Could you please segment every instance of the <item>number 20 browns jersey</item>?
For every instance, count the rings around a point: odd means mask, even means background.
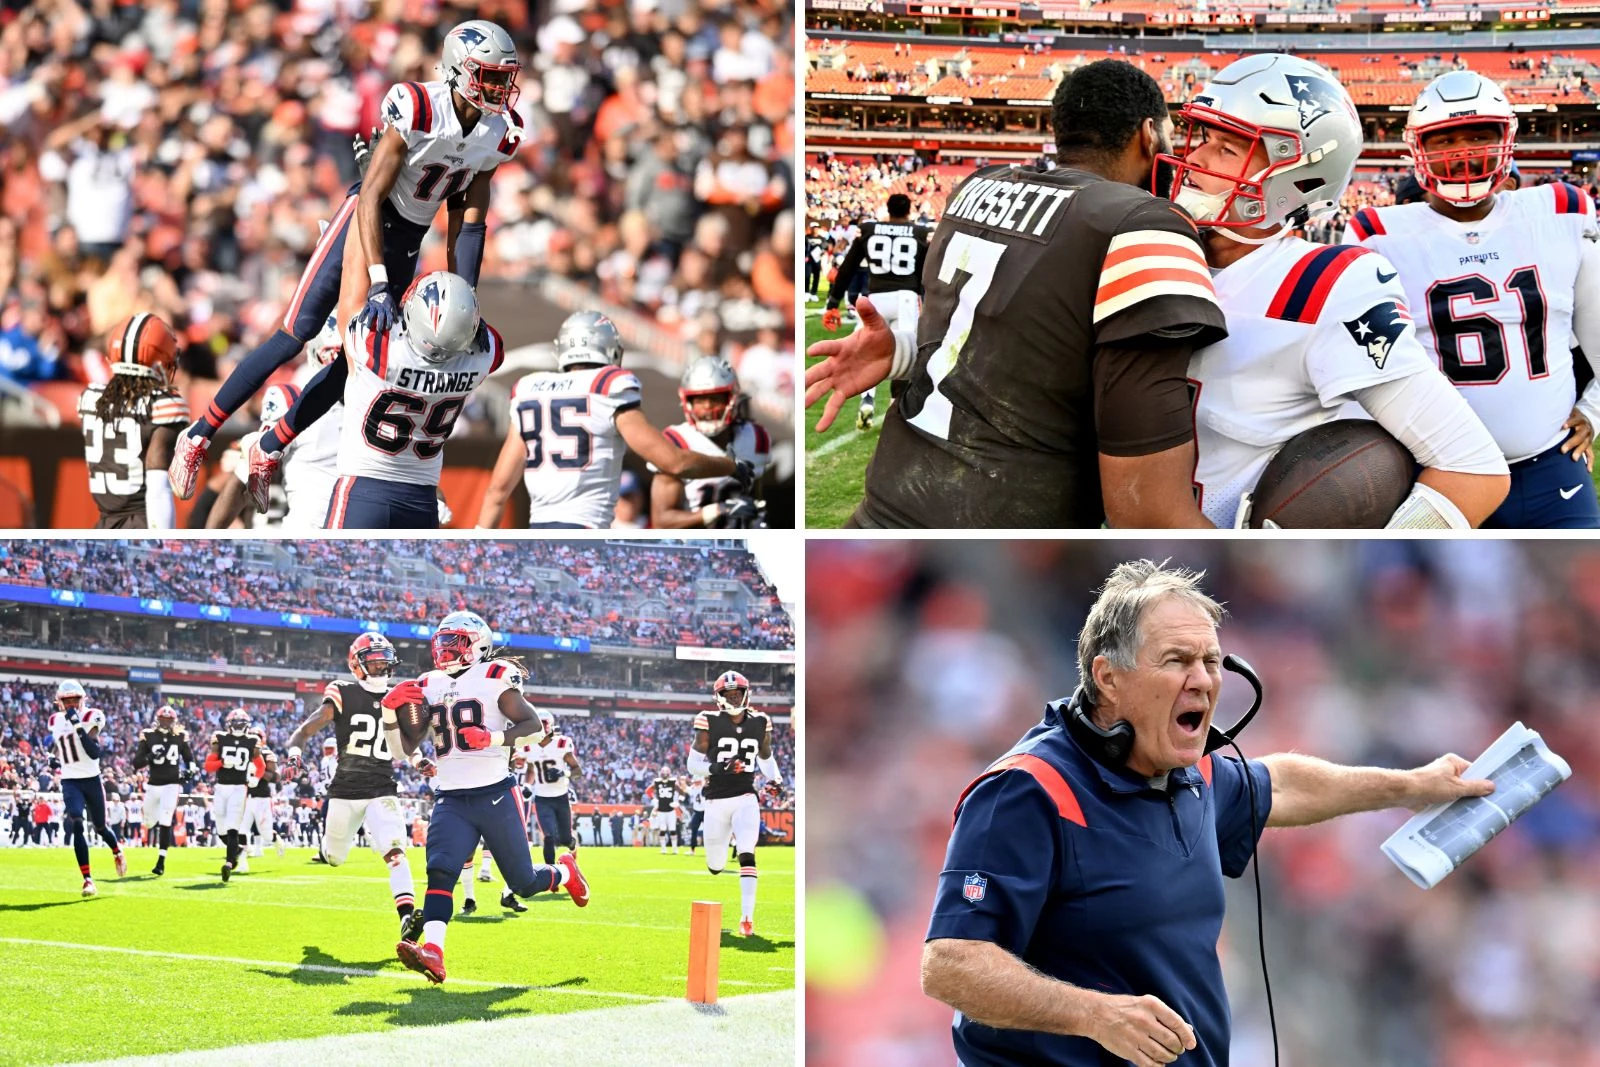
[[[474,347],[438,362],[429,361],[408,341],[402,321],[382,335],[353,320],[346,335],[346,349],[351,365],[344,392],[345,415],[343,419],[337,467],[340,478],[361,477],[437,487],[442,469],[444,445],[470,393],[500,366],[504,357],[504,344],[498,332],[484,322]]]
[[[524,480],[529,495],[531,521],[574,523],[591,528],[609,528],[614,516],[625,444],[614,422],[618,414],[641,405],[641,385],[634,372],[608,365],[561,372],[542,372],[526,375],[516,383],[511,402],[511,417],[518,426],[526,448]]]
[[[1574,404],[1576,386],[1570,350],[1580,263],[1598,236],[1594,208],[1585,192],[1563,182],[1499,193],[1487,218],[1458,223],[1423,203],[1360,209],[1352,219],[1343,239],[1377,250],[1393,263],[1415,317],[1419,339],[1493,436],[1508,461],[1514,463],[1546,451],[1567,436],[1563,425]]]

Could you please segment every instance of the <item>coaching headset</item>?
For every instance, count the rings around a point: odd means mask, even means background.
[[[1119,720],[1107,727],[1101,727],[1092,720],[1093,703],[1081,684],[1069,700],[1053,702],[1051,707],[1060,714],[1074,739],[1097,761],[1114,769],[1123,768],[1130,754],[1135,738],[1134,728],[1127,720]],[[1263,700],[1263,688],[1259,677],[1250,665],[1240,657],[1230,654],[1221,660],[1224,668],[1243,677],[1251,685],[1254,695],[1250,708],[1229,730],[1223,731],[1214,725],[1210,726],[1204,749],[1206,755],[1230,745],[1243,763],[1245,758],[1234,740],[1258,713]],[[1274,1050],[1274,1066],[1278,1065],[1278,1041],[1264,945],[1264,931],[1257,847],[1252,847],[1251,859],[1255,884],[1259,950]],[[1256,827],[1258,819],[1253,777],[1246,768],[1245,778],[1251,811],[1251,827]]]

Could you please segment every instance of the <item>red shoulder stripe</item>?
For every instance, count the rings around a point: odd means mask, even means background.
[[[1363,246],[1340,245],[1323,247],[1306,254],[1296,263],[1280,286],[1267,312],[1268,317],[1311,324],[1317,322],[1333,286],[1348,267],[1359,257],[1372,252]]]
[[[489,373],[492,374],[498,370],[504,361],[505,349],[503,338],[493,326],[485,323],[485,328],[490,340],[493,357]]]
[[[591,384],[591,394],[609,395],[610,385],[622,372],[620,368],[613,366],[608,366],[595,377]]]
[[[967,796],[977,784],[985,779],[1008,770],[1016,769],[1030,774],[1045,790],[1055,804],[1061,817],[1086,828],[1086,821],[1080,805],[1071,788],[1059,771],[1044,760],[1030,754],[1017,754],[1004,758],[993,765],[965,788],[957,802],[955,812],[957,816]]]
[[[1371,207],[1365,207],[1356,212],[1351,221],[1352,226],[1360,239],[1365,240],[1375,235],[1387,235],[1376,210]]]
[[[503,664],[497,663],[492,663],[488,668],[485,675],[490,679],[498,679],[504,674],[505,668]]]
[[[770,436],[760,423],[751,422],[754,432],[757,450],[764,453],[770,453]]]
[[[413,96],[414,104],[413,131],[421,133],[430,133],[432,123],[432,108],[427,92],[417,83],[407,81],[406,86]]]
[[[664,436],[675,445],[682,450],[690,450],[690,446],[687,442],[675,429],[669,428],[662,431]]]

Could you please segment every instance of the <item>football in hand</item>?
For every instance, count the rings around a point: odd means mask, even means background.
[[[1281,446],[1261,475],[1254,490],[1248,526],[1259,529],[1269,520],[1284,529],[1381,529],[1406,497],[1415,479],[1416,461],[1406,447],[1373,420],[1343,419],[1317,426],[1294,437]]]
[[[400,733],[407,742],[413,744],[419,743],[425,736],[432,721],[425,704],[413,702],[401,705],[395,710]]]

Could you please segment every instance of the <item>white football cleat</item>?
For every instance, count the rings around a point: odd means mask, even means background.
[[[85,878],[82,889],[82,896],[86,898],[97,895],[97,889],[91,878]]]
[[[248,465],[247,486],[258,512],[264,513],[268,511],[270,487],[277,475],[281,453],[267,453],[259,446],[264,429],[241,438],[241,449]]]

